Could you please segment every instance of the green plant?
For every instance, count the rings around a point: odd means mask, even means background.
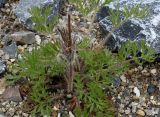
[[[156,54],[155,49],[152,48],[148,46],[144,40],[141,40],[139,43],[134,41],[128,41],[123,44],[118,53],[118,54],[121,59],[126,59],[129,55],[131,58],[131,60],[133,60],[138,64],[143,64],[145,62],[152,62],[154,61],[156,56],[155,56]]]
[[[11,73],[6,78],[11,81],[16,82],[26,76],[29,80],[32,88],[32,92],[30,94],[30,98],[37,104],[32,112],[33,116],[35,115],[46,116],[44,115],[50,116],[51,112],[51,103],[54,101],[49,93],[45,81],[50,77],[61,74],[65,80],[67,84],[67,93],[73,93],[73,90],[78,98],[78,102],[81,101],[84,105],[83,109],[81,106],[75,108],[75,114],[79,117],[87,117],[90,115],[95,115],[98,117],[109,115],[107,116],[113,116],[113,110],[107,109],[112,105],[109,105],[107,98],[105,94],[105,90],[111,82],[112,77],[115,75],[119,75],[128,68],[129,64],[124,62],[126,57],[126,53],[133,53],[133,56],[135,56],[134,60],[137,61],[135,54],[138,50],[138,45],[134,46],[130,50],[129,45],[123,45],[120,51],[118,56],[111,53],[108,49],[101,49],[104,45],[103,43],[100,48],[89,48],[90,40],[84,39],[81,43],[77,44],[73,40],[71,36],[71,14],[68,14],[68,27],[59,27],[58,30],[60,32],[62,39],[57,41],[53,44],[49,43],[33,50],[31,53],[27,53],[23,56],[22,60],[17,61],[15,65],[12,66]],[[35,29],[40,32],[45,33],[52,33],[54,26],[57,24],[59,17],[54,17],[50,23],[47,22],[51,11],[51,7],[41,8],[43,7],[33,7],[30,11],[31,15],[31,19],[35,24]],[[140,17],[145,16],[146,13],[145,10],[140,10],[139,6],[135,6],[130,10],[125,6],[124,12],[125,20],[122,21],[120,18],[120,14],[119,10],[114,11],[110,9],[110,19],[114,27],[112,31],[113,31],[121,25],[127,20],[133,16],[136,17]],[[87,1],[79,0],[70,0],[82,13],[86,15],[102,6],[107,3],[111,2],[113,0],[106,0],[101,5],[100,0],[90,0],[88,5]],[[148,55],[142,54],[141,58],[152,61],[149,55],[152,55],[152,51],[148,48],[142,42],[141,46],[145,48],[142,52],[146,52],[147,48]]]
[[[49,34],[53,32],[53,29],[58,22],[59,20],[59,16],[57,16],[53,17],[51,21],[48,21],[48,17],[51,13],[52,8],[50,7],[52,6],[41,7],[43,6],[37,7],[38,6],[33,6],[29,11],[31,15],[31,17],[30,17],[33,22],[34,23],[35,23],[34,29],[37,31],[44,33],[48,33]]]
[[[110,20],[112,24],[112,28],[106,37],[105,40],[103,40],[100,42],[103,47],[112,35],[113,32],[114,34],[114,31],[124,24],[124,23],[133,18],[138,18],[142,19],[146,17],[149,13],[149,11],[147,7],[142,8],[141,9],[139,4],[138,4],[134,6],[130,7],[126,5],[124,7],[121,11],[119,8],[119,3],[116,5],[115,6],[116,9],[110,9],[109,12],[109,20]],[[122,17],[123,15],[123,19]]]
[[[93,113],[96,117],[99,117],[107,115],[109,116],[113,116],[114,114],[114,110],[113,106],[112,106],[107,98],[107,97],[104,92],[103,87],[102,87],[105,83],[104,84],[100,81],[98,81],[93,79],[89,79],[92,81],[87,82],[81,81],[86,79],[82,79],[82,77],[78,76],[77,76],[75,80],[75,87],[77,95],[79,101],[81,101],[81,105],[83,105],[83,107],[77,107],[75,110],[75,115],[78,117],[87,117]]]
[[[59,53],[59,45],[58,43],[52,44],[53,43],[49,43],[45,44],[40,46],[42,47],[38,48],[35,48],[31,53],[27,52],[23,55],[22,59],[18,60],[14,65],[13,64],[10,70],[11,73],[7,75],[6,74],[6,79],[13,84],[18,82],[22,79],[27,77],[31,86],[31,91],[28,98],[29,98],[35,102],[35,107],[32,113],[33,116],[39,114],[43,116],[50,116],[51,112],[52,97],[47,93],[49,93],[46,85],[46,80],[49,80],[47,79],[56,75],[64,74],[65,67],[65,61],[59,61],[59,58],[57,57]]]
[[[53,103],[52,97],[48,94],[47,89],[45,82],[46,78],[45,80],[44,76],[39,76],[39,77],[35,79],[38,81],[32,81],[31,79],[32,85],[32,90],[30,95],[31,100],[33,100],[36,106],[34,108],[31,113],[33,117],[34,116],[37,115],[41,114],[40,115],[49,117],[52,111],[52,101]]]
[[[114,110],[114,108],[110,105],[106,95],[105,94],[105,89],[108,88],[109,84],[112,83],[112,77],[116,75],[120,75],[123,72],[128,69],[128,63],[126,64],[119,64],[122,63],[122,62],[117,55],[113,55],[108,49],[97,49],[91,50],[88,46],[89,40],[85,39],[78,45],[78,53],[79,57],[84,64],[83,66],[85,66],[78,72],[76,72],[75,81],[75,89],[76,95],[81,102],[83,106],[78,107],[75,109],[75,113],[77,117],[87,117],[92,114],[94,113],[95,116],[98,117],[109,115],[107,116],[113,116]]]
[[[98,9],[103,6],[110,3],[112,0],[103,0],[105,1],[97,0],[86,0],[88,1],[84,0],[69,0],[70,4],[71,4],[75,5],[79,12],[80,11],[82,14],[87,15],[92,12],[95,12],[93,13],[97,12]]]

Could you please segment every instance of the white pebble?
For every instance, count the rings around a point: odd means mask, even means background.
[[[154,98],[154,96],[151,96],[150,99],[153,100]]]
[[[36,42],[39,46],[41,43],[41,37],[38,35],[35,36]]]
[[[145,69],[140,72],[143,74],[143,75],[147,73],[148,71]]]
[[[127,81],[125,76],[124,73],[121,77],[120,75],[120,79],[123,81],[121,82],[126,82]]]
[[[153,69],[150,71],[152,75],[157,75],[157,70],[155,69]]]
[[[69,111],[69,117],[75,117],[71,111]]]
[[[140,90],[136,87],[134,87],[134,90],[133,90],[136,95],[136,97],[140,97]]]

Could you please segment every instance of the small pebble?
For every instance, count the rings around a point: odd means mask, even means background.
[[[125,114],[127,114],[127,115],[131,112],[129,108],[126,110],[125,109]]]
[[[145,69],[140,72],[144,75],[148,72],[148,71]]]
[[[41,43],[41,37],[38,35],[35,36],[36,42],[39,46]]]
[[[143,68],[142,66],[138,66],[138,68],[140,71],[144,69]]]
[[[123,82],[127,83],[125,82],[127,81],[125,76],[124,73],[121,77],[120,75],[120,78],[122,81]]]
[[[153,100],[154,98],[154,96],[151,96],[150,99]]]
[[[151,84],[150,84],[147,89],[147,91],[149,94],[153,94],[156,90],[157,89],[155,85]]]
[[[69,111],[69,117],[75,117],[71,111]]]
[[[156,76],[157,74],[157,70],[155,69],[153,69],[149,72],[153,75]]]
[[[136,97],[140,97],[140,90],[136,87],[135,86],[133,91],[136,95]]]
[[[15,62],[15,59],[10,59],[10,60],[12,63]]]
[[[145,116],[145,112],[143,110],[139,110],[135,113],[141,116]]]

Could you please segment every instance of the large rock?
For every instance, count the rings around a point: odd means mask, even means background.
[[[20,95],[19,87],[17,86],[13,87],[8,87],[4,92],[2,95],[2,99],[10,101],[19,102],[23,101],[22,100],[21,93]]]
[[[32,29],[33,29],[33,24],[31,20],[29,19],[31,16],[29,12],[28,13],[28,9],[32,8],[34,6],[38,6],[42,5],[44,6],[51,5],[52,7],[52,11],[50,16],[48,16],[48,21],[52,18],[57,15],[62,7],[62,4],[63,6],[65,0],[34,0],[34,2],[33,4],[33,0],[20,0],[18,5],[16,9],[15,8],[15,12],[17,16],[27,27],[27,28]]]
[[[159,29],[160,23],[160,1],[158,0],[146,0],[142,2],[139,0],[135,0],[131,1],[127,0],[119,0],[120,6],[120,10],[124,8],[124,5],[131,6],[133,6],[138,3],[142,7],[147,6],[147,7],[149,10],[149,14],[146,18],[142,19],[136,19],[134,18],[125,23],[118,29],[112,34],[112,38],[116,41],[113,41],[113,39],[107,42],[110,43],[112,42],[111,47],[108,47],[112,50],[120,46],[121,43],[129,39],[136,40],[138,40],[145,39],[147,43],[156,49],[157,53],[160,53],[160,32],[159,34],[160,28]],[[97,14],[97,19],[101,28],[103,32],[103,34],[107,35],[108,31],[111,31],[112,27],[112,25],[110,21],[109,20],[109,9],[115,9],[115,5],[117,4],[117,0],[113,0],[110,4],[105,7],[102,8]]]
[[[12,40],[13,40],[18,43],[23,44],[32,44],[36,41],[35,38],[35,34],[33,32],[27,31],[19,31],[21,32],[16,32],[12,34],[11,35]]]

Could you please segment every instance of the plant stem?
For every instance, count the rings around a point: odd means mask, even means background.
[[[73,91],[73,86],[74,72],[73,60],[74,58],[73,46],[73,42],[71,36],[71,16],[72,15],[68,14],[68,37],[69,37],[68,41],[69,53],[70,54],[69,57],[70,55],[68,62],[69,60],[69,74],[68,79],[69,83],[68,81],[68,87],[67,92],[70,93]]]

